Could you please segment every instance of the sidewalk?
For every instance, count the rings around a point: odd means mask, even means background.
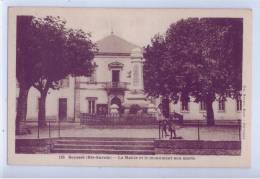
[[[75,126],[64,128],[61,127],[60,133],[60,137],[109,137],[113,138],[117,137],[130,138],[159,138],[159,132],[157,126],[121,126],[123,125],[115,126],[87,126],[73,125]],[[199,132],[200,140],[223,141],[239,141],[239,128],[232,126],[216,126],[210,127],[204,126],[199,128]],[[185,127],[177,129],[177,136],[181,136],[185,140],[198,140],[198,128],[193,126],[185,126]],[[22,135],[16,136],[16,139],[34,139],[38,137],[38,133],[37,128],[33,127],[31,130],[32,133],[27,135]],[[41,129],[39,133],[40,138],[49,138],[49,128]],[[52,138],[59,137],[59,132],[58,128],[52,128],[50,134]]]

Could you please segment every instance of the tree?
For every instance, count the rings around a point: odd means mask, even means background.
[[[27,110],[27,102],[28,94],[29,90],[33,84],[37,80],[37,76],[35,74],[37,71],[37,67],[39,62],[35,58],[39,51],[37,44],[40,42],[36,35],[37,33],[33,19],[35,19],[31,16],[17,16],[17,33],[16,46],[17,44],[16,51],[16,75],[17,83],[19,87],[19,94],[17,102],[16,125],[16,134],[27,133],[22,124],[22,122],[26,120]]]
[[[157,98],[161,96],[163,97],[163,113],[166,117],[169,115],[165,111],[167,104],[169,107],[169,99],[173,99],[176,103],[178,99],[179,85],[178,87],[175,76],[177,71],[176,67],[177,67],[175,63],[173,63],[169,56],[166,44],[165,37],[158,34],[153,37],[151,41],[151,45],[149,45],[145,48],[144,57],[146,59],[144,63],[144,89],[146,93],[150,96]]]
[[[163,87],[160,83],[160,88],[156,89],[149,87],[148,94],[154,95],[149,91],[158,92],[163,96],[164,92],[160,92],[161,88],[165,88],[165,86],[172,91],[174,95],[170,95],[175,101],[179,99],[182,101],[190,101],[190,96],[194,97],[196,102],[204,101],[206,103],[207,119],[208,125],[214,125],[214,113],[212,105],[213,101],[218,100],[225,100],[227,97],[236,98],[241,91],[242,83],[242,34],[243,24],[241,19],[221,18],[204,18],[200,19],[196,18],[190,18],[185,20],[181,20],[171,25],[167,31],[164,40],[164,49],[157,60],[160,64],[160,68],[164,68],[158,72],[164,74],[161,78],[155,79],[164,82],[166,82]],[[155,49],[150,52],[151,47],[146,47],[146,63],[154,64],[150,55],[156,51],[158,51],[152,41],[152,45]],[[150,75],[144,74],[150,81],[149,83],[156,83],[154,78],[155,75],[150,73]],[[144,65],[144,69],[150,66],[148,65]],[[160,58],[167,56],[167,61],[166,58]],[[166,73],[169,77],[165,77]],[[171,78],[172,82],[168,82]]]
[[[96,49],[95,46],[90,39],[90,34],[86,33],[81,30],[66,29],[65,26],[66,22],[62,20],[58,17],[47,16],[47,17],[40,19],[35,20],[36,26],[38,30],[39,34],[37,36],[41,43],[39,45],[41,50],[37,57],[41,62],[38,67],[37,76],[39,77],[33,85],[41,94],[39,101],[39,109],[38,116],[39,126],[43,127],[46,126],[46,115],[45,106],[47,94],[49,89],[53,89],[58,90],[61,86],[59,82],[62,78],[63,79],[69,75],[76,76],[88,76],[92,73],[94,66],[92,63]]]
[[[174,76],[175,77],[178,70],[176,67],[177,67],[176,63],[172,63],[172,61],[169,55],[164,37],[160,35],[156,35],[152,40],[152,44],[147,46],[145,49],[144,57],[146,60],[144,63],[144,89],[150,96],[159,97],[160,95],[165,97],[174,99],[179,90],[178,91],[177,79],[172,77]]]

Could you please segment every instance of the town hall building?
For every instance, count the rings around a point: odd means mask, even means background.
[[[95,65],[95,69],[93,73],[90,77],[73,77],[69,76],[61,81],[62,88],[58,90],[49,90],[46,100],[46,115],[47,119],[79,122],[82,114],[109,114],[124,109],[123,113],[127,114],[133,105],[138,105],[145,113],[156,112],[155,108],[160,103],[160,99],[153,99],[147,98],[144,92],[143,73],[143,63],[144,61],[142,48],[123,39],[112,33],[110,35],[96,42],[98,51],[93,61]],[[221,120],[225,121],[241,119],[241,114],[242,104],[241,100],[228,99],[225,101],[215,101],[213,104],[214,113],[216,121]],[[205,120],[205,104],[192,102],[184,104],[180,102],[176,104],[170,104],[170,112],[175,112],[183,115],[184,120],[196,120],[198,119]],[[27,120],[37,120],[38,110],[38,102],[40,94],[36,89],[31,88],[28,97],[28,105]],[[19,91],[17,89],[17,97]]]

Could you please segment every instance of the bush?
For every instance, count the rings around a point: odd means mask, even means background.
[[[124,114],[125,108],[126,107],[122,106],[119,108],[119,113],[122,114]]]
[[[138,111],[142,109],[141,108],[139,105],[135,104],[134,104],[130,106],[129,113],[132,114],[137,114]]]

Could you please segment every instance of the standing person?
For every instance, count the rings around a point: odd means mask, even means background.
[[[173,118],[172,118],[168,120],[169,131],[171,134],[171,140],[172,138],[172,132],[174,134],[174,138],[176,138],[177,137],[176,132],[176,123],[175,125],[176,120],[175,122]]]
[[[167,121],[164,117],[162,111],[162,104],[159,104],[156,110],[157,111],[156,115],[157,113],[157,119],[159,122],[160,128],[162,128],[162,129],[165,134],[165,136],[169,136],[167,132]]]

